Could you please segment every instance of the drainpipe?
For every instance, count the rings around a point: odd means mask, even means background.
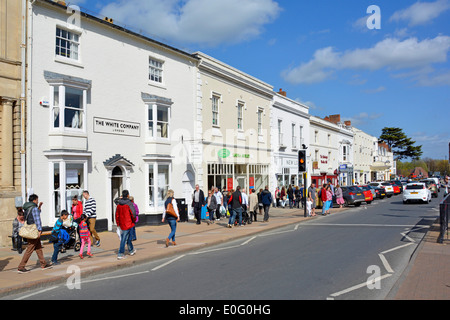
[[[22,0],[22,25],[21,30],[22,34],[21,49],[21,95],[20,99],[21,107],[20,112],[21,120],[21,145],[20,149],[21,175],[21,189],[22,201],[26,202],[26,161],[25,139],[26,131],[25,119],[26,105],[26,56],[27,20],[27,0]]]

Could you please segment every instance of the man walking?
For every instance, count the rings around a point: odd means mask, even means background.
[[[117,204],[115,217],[117,226],[119,226],[122,231],[120,245],[117,259],[120,260],[124,258],[125,244],[127,244],[129,253],[131,255],[135,255],[136,251],[133,246],[132,242],[131,233],[132,230],[135,225],[136,217],[135,210],[133,204],[129,198],[129,193],[127,190],[123,190],[121,198],[113,200]]]
[[[308,197],[311,198],[312,202],[311,211],[312,209],[312,216],[315,216],[316,200],[316,187],[314,182],[312,182],[310,187],[309,187],[307,191],[308,193]]]
[[[95,245],[98,247],[100,246],[100,238],[97,233],[95,229],[96,217],[96,202],[94,198],[90,196],[89,192],[85,189],[82,194],[85,200],[84,211],[83,213],[88,217],[88,223],[90,232],[92,237],[96,239]]]
[[[259,208],[258,195],[257,197],[256,191],[255,189],[251,189],[251,193],[249,197],[249,208],[248,208],[250,215],[249,219],[249,223],[252,223],[254,220],[256,223],[257,219],[257,212]]]
[[[268,222],[269,218],[269,212],[270,206],[272,202],[273,201],[271,192],[269,190],[268,186],[265,186],[265,190],[262,191],[261,195],[261,199],[263,204],[264,210],[264,217],[263,222]]]
[[[29,224],[35,224],[37,229],[39,232],[39,237],[36,239],[27,239],[28,243],[28,246],[18,267],[18,273],[25,273],[30,272],[25,267],[33,251],[36,251],[42,270],[48,269],[52,267],[46,262],[44,257],[43,250],[40,237],[42,232],[42,226],[40,214],[41,214],[41,208],[43,204],[41,201],[39,204],[39,199],[37,195],[34,194],[29,196],[29,201],[23,205],[24,215],[25,221]]]
[[[192,196],[192,206],[194,211],[194,215],[197,221],[197,225],[201,224],[201,212],[206,203],[204,194],[202,190],[200,189],[198,183],[195,187],[195,190]]]
[[[240,186],[237,186],[236,190],[230,197],[227,204],[231,204],[232,212],[227,226],[228,228],[232,228],[234,224],[235,218],[236,220],[236,215],[239,215],[239,226],[242,226],[242,196],[240,190]]]

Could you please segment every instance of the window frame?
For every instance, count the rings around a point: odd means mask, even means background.
[[[68,61],[72,61],[81,62],[81,56],[80,51],[81,43],[80,39],[81,37],[81,33],[73,30],[66,30],[68,29],[58,25],[56,26],[55,43],[55,57],[62,59],[67,59]],[[69,43],[70,48],[65,47],[65,50],[70,50],[70,52],[76,52],[77,57],[68,56],[61,53],[62,49],[61,42],[65,41]],[[66,32],[68,36],[67,38],[63,38],[62,35],[63,32]],[[77,36],[75,37],[79,38],[75,41],[72,36],[72,38],[69,35]],[[58,47],[58,38],[60,40],[60,44]],[[58,30],[60,30],[60,34],[58,37]],[[74,45],[75,50],[72,49],[72,45]],[[58,48],[60,49],[58,53]]]
[[[237,101],[237,106],[236,104],[237,112],[237,130],[240,132],[244,132],[244,118],[245,102],[241,101]]]
[[[166,141],[170,140],[171,116],[171,105],[167,105],[158,103],[146,103],[147,108],[146,109],[147,115],[146,128],[147,126],[146,135],[148,140],[155,140]],[[158,123],[165,123],[167,126],[167,137],[158,137]],[[167,122],[158,120],[158,108],[163,108],[167,109]],[[151,107],[152,113],[152,120],[149,120],[150,110]],[[152,130],[150,130],[150,124],[152,121]],[[152,132],[152,134],[149,133]]]
[[[67,83],[63,81],[61,82],[54,82],[49,84],[50,95],[50,131],[53,132],[81,133],[86,134],[87,130],[86,126],[87,116],[87,99],[88,91],[90,87],[87,85],[75,83]],[[81,106],[80,110],[82,114],[80,118],[81,124],[81,128],[66,127],[65,122],[65,117],[66,109],[71,110],[76,110],[66,105],[66,88],[69,88],[81,91],[82,95],[80,96],[81,100]],[[55,110],[59,108],[58,113],[59,117],[58,126],[55,126]],[[56,106],[56,92],[58,92],[57,99],[58,102]]]
[[[161,210],[164,206],[164,196],[161,200],[163,205],[160,205],[158,195],[159,191],[161,187],[159,181],[160,183],[158,176],[160,172],[159,168],[163,166],[167,166],[168,168],[167,175],[168,173],[167,180],[167,184],[164,184],[166,194],[170,188],[172,176],[172,163],[165,161],[150,161],[146,163],[146,169],[147,173],[146,177],[147,187],[146,206],[148,211],[156,211]],[[150,175],[153,170],[153,184],[150,184]],[[153,188],[153,193],[151,196],[150,189]],[[151,199],[153,204],[149,203]],[[152,196],[152,199],[149,198]]]
[[[149,69],[149,76],[148,76],[150,84],[164,85],[165,83],[165,73],[164,71],[165,61],[150,56],[148,61]],[[154,79],[151,79],[153,75]],[[153,64],[151,63],[154,62]]]
[[[220,127],[220,105],[222,102],[222,95],[214,92],[212,92],[211,97],[211,106],[212,122],[212,126],[215,127]],[[214,110],[215,105],[215,101],[217,101],[217,102],[216,106],[217,110]],[[216,119],[214,119],[214,115],[216,115]],[[214,120],[216,120],[216,123],[214,123]]]

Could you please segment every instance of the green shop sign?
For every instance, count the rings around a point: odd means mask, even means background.
[[[226,149],[220,149],[218,153],[218,157],[224,159],[230,157],[231,153],[230,150]],[[240,154],[236,153],[231,156],[234,158],[243,158],[248,159],[250,158],[250,154]]]
[[[223,150],[219,150],[218,154],[219,158],[220,158],[224,159],[229,157],[231,153],[228,149],[221,149]]]

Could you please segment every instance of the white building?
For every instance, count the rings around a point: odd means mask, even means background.
[[[351,123],[348,122],[342,123],[340,119],[340,115],[332,115],[323,119],[312,116],[310,120],[310,146],[308,154],[311,158],[312,166],[312,170],[310,175],[313,182],[320,186],[329,180],[334,184],[338,183],[342,185],[349,185],[353,184],[353,133],[351,129]]]
[[[52,226],[63,208],[70,210],[71,198],[86,188],[97,202],[97,225],[100,230],[111,229],[114,223],[114,208],[113,199],[119,195],[123,189],[128,189],[140,208],[140,223],[156,223],[160,221],[165,195],[169,188],[174,189],[176,198],[184,198],[181,181],[189,170],[189,155],[183,142],[183,137],[194,131],[196,75],[198,59],[190,54],[158,42],[83,12],[80,19],[72,19],[73,13],[64,6],[48,0],[37,0],[32,3],[28,19],[30,42],[28,50],[28,66],[27,161],[27,193],[35,192],[44,203],[42,216],[44,226]]]
[[[376,152],[377,138],[372,136],[357,128],[353,127],[354,137],[354,146],[353,150],[354,162],[354,177],[355,183],[362,184],[366,184],[373,180],[371,172],[372,172],[371,168],[374,163],[374,156],[378,153]]]
[[[280,89],[280,92],[274,94],[273,102],[270,115],[271,125],[272,167],[271,168],[272,184],[270,190],[274,190],[278,187],[284,186],[286,187],[290,185],[297,186],[304,183],[302,173],[299,174],[298,159],[298,151],[305,147],[309,148],[310,126],[309,122],[310,116],[308,107],[298,102],[292,100],[286,97],[286,93]]]
[[[383,181],[391,179],[391,175],[394,176],[396,175],[396,163],[394,159],[393,152],[389,148],[387,144],[383,143],[378,143],[377,138],[374,142],[374,146],[375,150],[374,155],[374,161],[371,167],[372,175],[372,181]]]
[[[259,189],[269,185],[269,173],[271,162],[270,133],[270,111],[273,95],[273,87],[266,83],[228,65],[203,53],[199,52],[195,54],[200,60],[198,70],[197,87],[196,124],[192,148],[192,157],[194,165],[196,183],[205,190],[213,186],[228,190],[234,189],[238,186],[245,189]]]

